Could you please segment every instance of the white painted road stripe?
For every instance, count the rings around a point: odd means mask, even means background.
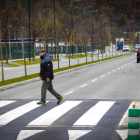
[[[95,79],[90,82],[94,82],[98,80],[99,79]]]
[[[34,135],[38,133],[40,133],[46,130],[21,130],[17,138],[17,140],[23,140]]]
[[[50,125],[63,115],[68,112],[68,111],[81,103],[83,101],[67,101],[62,104],[52,109],[39,117],[31,122],[32,123],[29,123],[27,127],[31,127],[29,126],[34,127],[34,126],[37,127],[35,126],[40,127],[48,127],[46,126]]]
[[[101,78],[105,77],[105,75],[102,75]]]
[[[116,68],[119,70],[121,68]]]
[[[106,74],[111,74],[111,72],[110,72]]]
[[[94,106],[90,109],[81,117],[74,123],[74,126],[79,125],[77,126],[83,125],[81,126],[86,125],[90,125],[88,126],[93,125],[97,125],[97,124],[104,115],[112,106],[115,102],[116,101],[101,101],[99,102]]]
[[[114,73],[116,70],[113,70]]]
[[[5,125],[10,122],[19,117],[32,110],[40,106],[36,104],[36,101],[33,101],[17,108],[6,113],[0,116],[0,125]]]
[[[79,87],[83,87],[87,85],[88,84],[85,84],[83,85]]]
[[[72,94],[70,93],[74,92],[74,90],[69,92],[65,94],[64,95]]]
[[[120,67],[125,67],[123,66],[122,66]]]
[[[2,107],[15,102],[17,101],[13,101],[3,100],[1,101],[0,102],[0,107]]]
[[[69,140],[76,140],[85,135],[88,133],[89,133],[93,130],[68,130],[69,138]]]

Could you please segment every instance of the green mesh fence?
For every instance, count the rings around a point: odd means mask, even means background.
[[[11,59],[23,59],[23,52],[22,43],[11,43],[10,46],[10,51],[9,48],[9,44],[7,44],[7,50],[4,43],[2,43],[2,50],[3,60],[6,60],[6,55],[7,53],[9,59],[11,55]],[[70,54],[84,53],[86,48],[83,46],[78,46],[78,47],[75,45],[72,46],[74,47],[70,46],[70,53],[69,51],[69,47],[67,46],[59,46],[59,50],[58,48],[59,54],[68,54],[72,53]],[[34,51],[34,56],[40,55],[37,53],[40,51],[38,50],[42,48],[40,47],[34,47],[34,49],[31,43],[31,48],[30,53],[32,58],[33,57],[33,53]],[[24,44],[25,56],[27,58],[29,58],[29,47],[28,43],[26,43]],[[52,49],[51,47],[47,47],[48,51],[49,54],[54,54],[56,53],[57,55],[57,47],[53,47],[53,53],[52,53]],[[91,52],[92,50],[91,46],[87,46],[87,52]],[[93,51],[95,51],[95,47],[97,46],[94,46],[93,49]],[[11,49],[11,54],[10,52]],[[1,58],[1,53],[0,56]]]

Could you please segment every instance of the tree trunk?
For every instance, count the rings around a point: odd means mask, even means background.
[[[51,38],[51,52],[53,58],[53,50],[52,39],[52,35]]]
[[[58,70],[59,68],[59,41],[57,41],[57,53],[58,65]]]
[[[32,44],[33,50],[32,48],[33,52],[32,51],[33,58],[33,62],[35,57],[34,50],[34,44],[35,46],[34,40]]]
[[[5,43],[6,55],[6,64],[8,64],[9,55],[8,54],[8,50],[7,43],[7,39],[5,39]]]
[[[2,49],[1,36],[1,26],[2,24],[1,19],[1,14],[0,17],[0,45],[1,57],[1,62],[2,74],[2,82],[4,82],[4,75],[3,62]]]
[[[48,53],[48,40],[46,38],[46,53]]]
[[[24,56],[23,54],[24,58],[24,63],[25,73],[25,77],[27,77],[27,73],[26,64],[25,56],[24,45],[24,44],[23,31],[21,31],[22,38],[23,46],[23,52]],[[21,28],[22,30],[22,27]]]
[[[69,53],[69,68],[70,66],[70,44],[68,39],[68,43]]]

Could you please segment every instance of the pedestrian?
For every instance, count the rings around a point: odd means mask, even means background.
[[[61,104],[60,103],[63,99],[63,97],[53,89],[52,80],[54,79],[53,70],[53,65],[51,60],[52,56],[51,55],[46,53],[45,49],[41,49],[40,51],[39,49],[39,54],[41,59],[40,66],[40,73],[39,75],[43,82],[42,81],[41,94],[41,101],[36,104],[38,104],[45,105],[46,103],[46,94],[47,90],[58,99],[58,100],[57,104]]]

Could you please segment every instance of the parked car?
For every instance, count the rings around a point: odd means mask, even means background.
[[[123,49],[123,51],[129,51],[130,50],[128,46],[124,46]]]
[[[139,63],[140,59],[140,47],[137,52],[137,63]]]

